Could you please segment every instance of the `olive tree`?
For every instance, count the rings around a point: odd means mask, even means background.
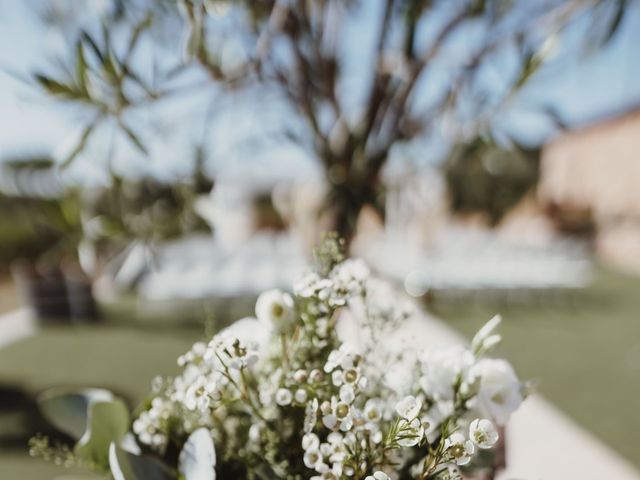
[[[125,136],[142,152],[153,138],[141,138],[126,112],[177,94],[175,90],[195,88],[174,82],[180,74],[199,79],[198,87],[236,94],[274,92],[298,128],[284,127],[280,139],[302,145],[321,166],[326,178],[326,205],[336,230],[349,241],[362,206],[373,205],[380,212],[384,191],[382,172],[394,148],[431,136],[440,136],[444,124],[450,134],[442,141],[452,143],[480,134],[491,135],[493,120],[544,63],[554,39],[560,41],[573,25],[585,25],[579,45],[597,45],[611,37],[620,23],[627,6],[625,0],[335,0],[114,0],[98,22],[91,16],[78,16],[76,30],[64,24],[64,29],[75,37],[64,74],[50,70],[36,75],[37,82],[51,94],[93,112],[66,161],[71,161],[97,133],[102,122],[113,121]],[[500,81],[488,86],[482,69],[504,57],[510,59],[500,71]],[[142,42],[155,44],[154,58],[136,53]],[[56,22],[56,11],[46,10],[47,20]],[[249,115],[260,115],[262,107],[258,101]],[[233,42],[236,54],[230,56],[225,48]],[[152,74],[145,73],[153,63]]]

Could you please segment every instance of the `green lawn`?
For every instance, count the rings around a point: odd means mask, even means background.
[[[74,328],[69,326],[46,329],[33,337],[0,350],[0,443],[0,479],[13,479],[46,480],[59,477],[63,478],[70,473],[39,460],[28,458],[26,440],[41,427],[35,420],[34,406],[24,400],[50,386],[96,386],[108,388],[124,396],[133,408],[148,392],[151,379],[158,374],[171,374],[177,371],[176,360],[177,356],[187,350],[202,333],[196,330],[171,330],[155,331],[111,326]]]
[[[514,363],[521,377],[540,381],[538,390],[559,407],[635,464],[640,467],[640,314],[640,279],[598,269],[593,286],[561,302],[556,298],[555,305],[509,305],[456,302],[447,303],[435,301],[430,309],[465,334],[470,335],[495,313],[500,312],[504,318],[502,329],[504,340],[503,353]]]

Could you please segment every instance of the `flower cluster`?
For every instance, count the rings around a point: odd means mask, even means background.
[[[365,264],[358,260],[323,262],[326,267],[302,277],[291,294],[277,289],[264,293],[257,299],[254,318],[244,318],[218,334],[209,343],[199,342],[177,360],[182,370],[179,376],[157,382],[151,401],[134,422],[132,430],[141,446],[165,458],[168,445],[181,445],[192,432],[205,427],[215,442],[219,478],[273,478],[383,480],[406,478],[426,479],[461,478],[459,467],[472,468],[479,462],[477,452],[493,448],[499,440],[499,429],[523,400],[522,386],[509,363],[488,356],[501,339],[494,331],[501,320],[494,317],[476,336],[468,349],[462,346],[425,348],[409,361],[385,340],[385,329],[396,329],[415,312],[391,286],[371,277]],[[387,377],[395,364],[404,380],[392,383]],[[358,340],[338,332],[347,327],[359,331]]]

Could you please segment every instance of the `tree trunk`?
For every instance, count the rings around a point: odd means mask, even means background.
[[[332,230],[337,232],[340,237],[344,239],[347,253],[349,253],[351,244],[357,232],[358,219],[364,206],[371,206],[384,220],[384,201],[383,186],[377,175],[367,177],[365,180],[350,178],[339,184],[331,183],[326,201],[327,210],[331,212],[332,220]]]

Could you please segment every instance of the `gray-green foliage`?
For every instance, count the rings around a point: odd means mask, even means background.
[[[175,480],[177,477],[176,473],[156,458],[148,455],[135,455],[112,443],[109,450],[109,464],[111,473],[115,480],[143,480],[147,479],[162,480]]]
[[[129,410],[124,402],[107,391],[99,389],[85,389],[76,391],[67,389],[53,389],[43,393],[38,399],[42,413],[51,424],[74,439],[76,443],[72,450],[60,445],[51,446],[46,439],[38,438],[31,441],[31,453],[57,463],[60,458],[65,459],[62,464],[75,465],[83,465],[98,471],[105,471],[109,469],[109,448],[111,444],[120,442],[129,428]]]

